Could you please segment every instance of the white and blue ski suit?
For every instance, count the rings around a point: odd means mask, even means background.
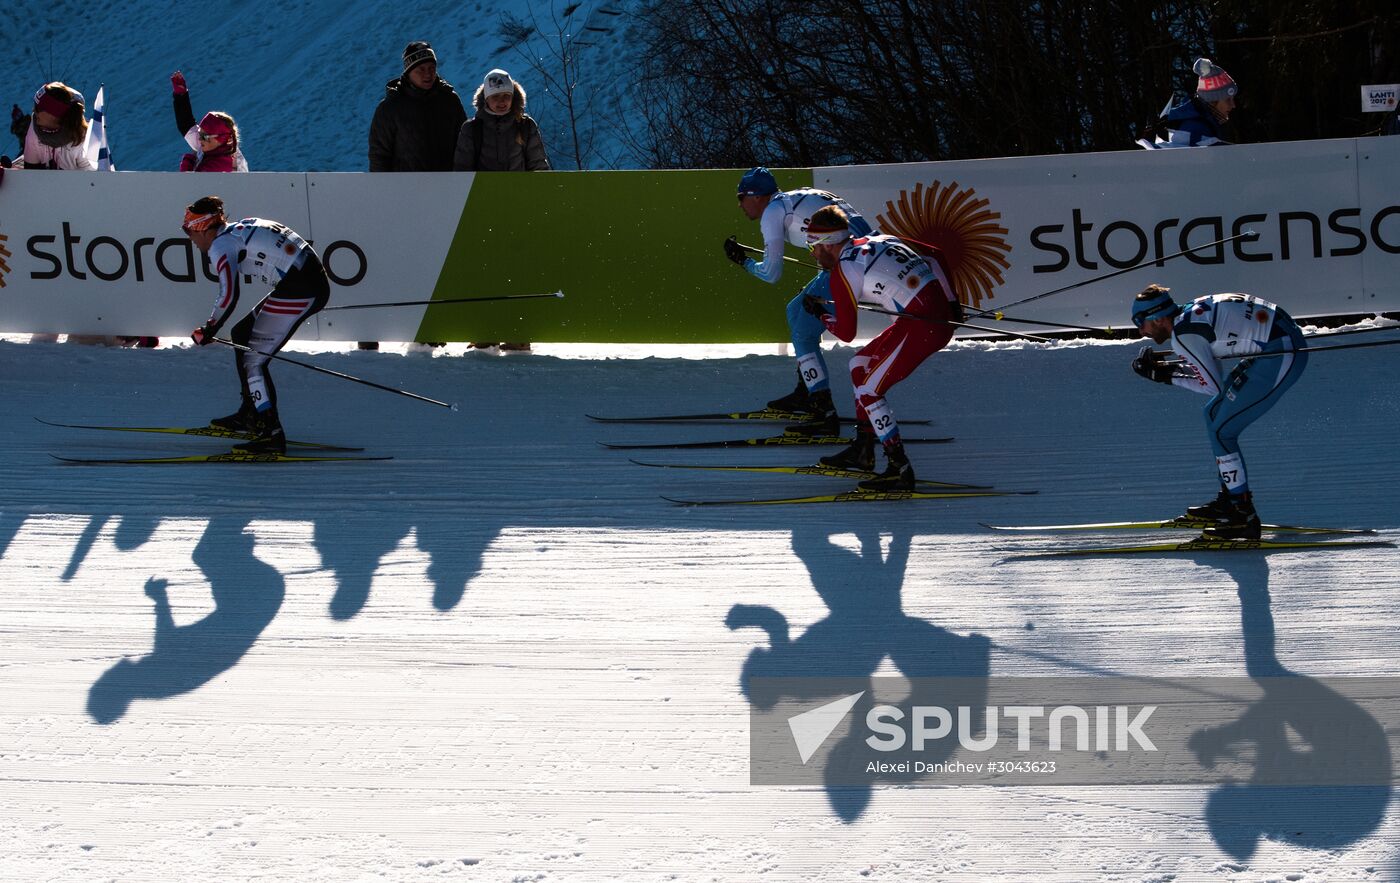
[[[1171,347],[1186,363],[1172,380],[1174,385],[1212,396],[1204,411],[1210,443],[1215,454],[1220,480],[1233,497],[1249,491],[1245,467],[1238,439],[1243,430],[1270,409],[1303,373],[1307,363],[1306,343],[1295,321],[1277,305],[1247,294],[1228,293],[1201,297],[1186,305],[1173,322]],[[1250,358],[1224,358],[1243,355]]]
[[[847,215],[852,236],[856,238],[871,235],[872,227],[848,202],[829,192],[809,187],[775,192],[759,220],[764,246],[763,261],[748,259],[744,265],[746,270],[764,282],[777,283],[782,274],[784,243],[789,242],[805,249],[807,245],[806,230],[812,214],[825,206],[836,205]],[[821,319],[803,309],[803,299],[810,294],[828,304],[826,311],[831,312],[828,273],[823,269],[787,305],[786,314],[800,374],[810,393],[829,389],[830,384],[826,366],[820,347],[821,334],[826,330]]]

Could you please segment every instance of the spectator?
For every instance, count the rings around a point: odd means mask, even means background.
[[[549,170],[550,166],[537,122],[525,112],[526,96],[524,89],[505,70],[495,69],[488,73],[474,96],[475,117],[461,126],[457,139],[453,168],[459,171],[534,171]]]
[[[1237,85],[1227,72],[1206,58],[1198,58],[1192,68],[1198,77],[1197,89],[1194,97],[1168,108],[1151,128],[1152,141],[1147,134],[1137,143],[1148,148],[1200,147],[1229,144],[1224,137],[1223,127],[1228,121],[1236,103]]]
[[[85,100],[82,94],[58,81],[44,84],[35,94],[32,112],[27,115],[16,105],[11,108],[11,131],[23,144],[23,154],[11,162],[7,156],[0,160],[0,164],[16,169],[49,170],[94,170],[95,166],[86,154],[85,143],[89,124],[85,115]],[[31,334],[30,342],[57,342],[60,336],[50,333]]]
[[[248,172],[249,168],[239,146],[239,131],[233,118],[225,112],[210,111],[196,124],[186,81],[181,71],[176,70],[171,76],[174,112],[178,130],[195,152],[184,154],[179,165],[180,171],[215,172]]]
[[[504,69],[492,69],[474,95],[473,102],[476,113],[473,118],[462,125],[457,140],[453,168],[460,171],[509,172],[550,170],[550,166],[537,122],[525,112],[526,92]],[[508,351],[528,351],[531,345],[527,342],[499,343],[500,349]],[[495,342],[477,342],[472,345],[480,349],[495,346]]]
[[[82,94],[60,82],[49,82],[35,93],[32,114],[25,116],[16,105],[11,112],[11,130],[23,143],[23,155],[13,163],[13,168],[63,170],[95,170],[95,166],[85,152],[85,142],[89,125],[85,115],[85,100]]]
[[[453,153],[458,131],[467,117],[459,97],[452,86],[438,76],[436,54],[428,42],[416,41],[408,44],[403,51],[403,73],[386,84],[385,96],[375,110],[369,134],[369,171],[375,172],[452,171]]]

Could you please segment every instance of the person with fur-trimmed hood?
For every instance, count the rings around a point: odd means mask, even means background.
[[[453,167],[456,171],[533,171],[550,170],[550,165],[537,122],[525,112],[526,94],[522,86],[503,69],[492,69],[474,95],[475,116],[461,126],[457,141]]]
[[[11,131],[23,141],[23,155],[13,163],[13,168],[60,170],[95,170],[95,166],[84,149],[89,125],[85,115],[85,100],[82,94],[61,82],[45,83],[35,94],[32,114],[24,115],[16,108],[12,110]]]
[[[369,134],[369,172],[424,172],[451,171],[457,134],[467,114],[455,89],[438,75],[437,57],[431,45],[424,41],[412,41],[403,50],[403,73],[386,84],[384,96],[374,113]]]

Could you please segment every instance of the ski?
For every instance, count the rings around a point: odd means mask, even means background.
[[[181,435],[212,438],[237,441],[252,439],[252,434],[224,430],[208,426],[187,428],[181,427],[144,427],[70,424],[49,421],[35,417],[37,421],[45,425],[56,427],[93,430]],[[347,447],[318,443],[287,440],[287,446],[310,450],[354,452],[365,450],[360,447]]]
[[[798,422],[812,420],[814,415],[810,413],[765,408],[759,410],[722,413],[699,413],[695,414],[612,417],[587,414],[588,419],[602,423],[626,424],[631,423],[673,423],[727,421],[775,421]],[[931,420],[908,420],[900,418],[899,422],[904,425],[929,425]],[[843,423],[855,423],[855,417],[840,417]]]
[[[211,463],[279,463],[380,461],[393,459],[389,456],[331,456],[241,452],[231,451],[217,454],[145,458],[72,458],[49,454],[55,459],[66,463],[84,465],[155,465]]]
[[[1218,552],[1286,550],[1345,550],[1383,546],[1395,546],[1392,542],[1380,540],[1340,541],[1317,541],[1303,540],[1291,541],[1210,539],[1199,537],[1187,542],[1064,549],[1016,554],[1013,558],[1034,558],[1186,552]]]
[[[871,491],[853,490],[839,493],[799,497],[764,499],[760,498],[717,500],[688,500],[662,496],[667,501],[686,507],[752,505],[773,505],[860,502],[884,502],[914,500],[953,499],[1015,495],[1033,495],[1036,491],[959,490],[939,491]]]
[[[1029,532],[1120,530],[1130,531],[1171,530],[1200,530],[1215,526],[1215,521],[1183,517],[1173,519],[1154,521],[1137,521],[1021,526],[996,525],[981,523],[983,527],[996,531]],[[1279,533],[1353,535],[1373,535],[1377,531],[1370,529],[1355,529],[1273,524],[1262,524],[1262,530]]]
[[[603,447],[613,449],[671,449],[756,447],[779,446],[811,446],[824,445],[829,446],[848,445],[854,440],[850,437],[832,436],[812,436],[797,434],[783,434],[785,435],[746,439],[669,443],[622,444],[599,442]],[[939,444],[953,442],[952,436],[943,438],[902,438],[903,444]]]
[[[671,464],[644,462],[633,459],[629,461],[643,467],[735,472],[804,475],[861,480],[875,477],[877,472],[856,470],[820,465],[787,466],[783,465],[723,465]],[[917,479],[918,484],[931,487],[990,490],[991,486],[963,484]]]

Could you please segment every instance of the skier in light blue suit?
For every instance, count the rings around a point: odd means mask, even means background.
[[[1203,410],[1221,484],[1220,495],[1211,503],[1187,509],[1187,516],[1217,522],[1205,534],[1226,539],[1259,539],[1261,531],[1238,439],[1243,430],[1270,409],[1303,373],[1307,363],[1306,341],[1294,320],[1277,305],[1247,294],[1229,293],[1200,297],[1183,307],[1174,303],[1167,288],[1151,284],[1134,299],[1132,322],[1158,345],[1170,341],[1181,362],[1168,365],[1150,345],[1143,347],[1132,368],[1143,377],[1212,396]]]
[[[733,236],[725,241],[726,256],[757,278],[774,285],[782,278],[784,243],[807,248],[807,225],[814,212],[829,205],[839,206],[848,217],[853,238],[872,235],[871,225],[843,199],[827,191],[809,187],[780,191],[770,170],[759,166],[745,173],[738,185],[739,206],[749,220],[758,220],[764,244],[763,258],[760,262],[748,256]],[[770,409],[810,414],[812,419],[793,427],[820,434],[838,435],[839,423],[831,396],[829,377],[819,343],[825,328],[820,315],[832,312],[827,271],[822,270],[787,304],[787,318],[800,378],[794,391],[767,404]]]

